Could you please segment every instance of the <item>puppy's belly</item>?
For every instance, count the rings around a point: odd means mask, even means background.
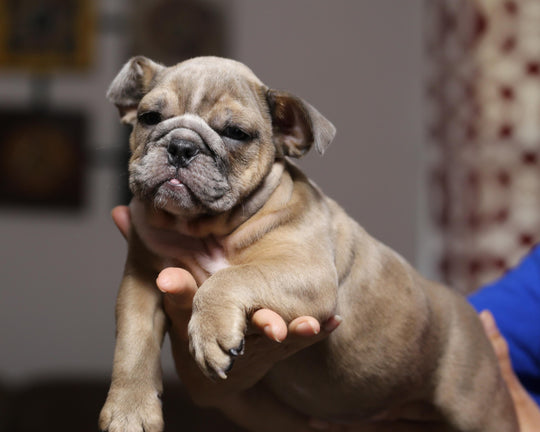
[[[376,395],[359,394],[358,389],[348,385],[345,376],[341,375],[338,371],[329,369],[326,355],[328,348],[324,341],[314,346],[306,349],[275,365],[265,378],[265,383],[280,400],[297,410],[309,416],[347,423],[357,421],[378,414],[382,403]]]
[[[425,393],[422,382],[427,381],[425,375],[419,374],[420,381],[411,378],[410,364],[419,365],[418,361],[396,348],[391,351],[403,353],[402,362],[393,359],[390,364],[384,364],[381,358],[381,354],[368,339],[366,333],[356,340],[343,339],[343,334],[350,334],[347,330],[353,320],[349,317],[342,324],[343,333],[337,331],[326,339],[276,364],[265,377],[265,383],[280,400],[306,415],[340,423],[352,423],[368,419],[389,419],[402,418],[418,420],[434,418],[433,408]],[[384,339],[384,331],[372,332],[374,339]]]

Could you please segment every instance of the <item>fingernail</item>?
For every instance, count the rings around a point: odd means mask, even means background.
[[[323,328],[326,332],[330,332],[334,330],[342,323],[343,319],[340,315],[335,315],[332,317],[323,324]]]
[[[272,327],[271,325],[266,325],[263,330],[264,330],[264,332],[268,338],[272,339],[277,342],[280,343],[283,341],[277,337],[276,333]]]
[[[299,323],[296,328],[296,331],[301,333],[305,332],[307,333],[309,332],[315,335],[316,335],[320,332],[320,328],[314,325],[312,322],[308,321],[304,321],[304,322]]]

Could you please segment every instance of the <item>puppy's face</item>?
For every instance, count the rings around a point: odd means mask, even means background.
[[[314,143],[321,153],[330,144],[335,132],[333,126],[313,108],[299,99],[285,93],[268,90],[246,66],[234,61],[212,57],[197,58],[166,68],[143,57],[137,57],[130,60],[120,72],[111,85],[107,96],[118,106],[123,121],[134,126],[131,137],[130,186],[135,196],[179,216],[192,217],[226,212],[240,203],[262,183],[276,159],[285,156],[302,156]]]
[[[156,206],[177,214],[219,213],[229,210],[260,183],[275,159],[275,148],[272,143],[272,132],[271,119],[265,104],[265,94],[262,84],[247,69],[232,61],[209,61],[205,59],[199,59],[162,70],[154,77],[155,83],[143,97],[138,105],[131,142],[132,155],[130,163],[130,185],[135,195],[154,202]]]

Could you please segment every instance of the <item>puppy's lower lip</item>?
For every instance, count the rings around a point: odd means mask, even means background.
[[[174,187],[182,187],[185,185],[177,179],[175,178],[172,179],[168,180],[168,184]]]

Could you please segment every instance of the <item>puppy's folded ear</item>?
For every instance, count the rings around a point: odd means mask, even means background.
[[[108,100],[115,104],[118,109],[122,122],[128,124],[135,124],[137,109],[139,103],[143,96],[147,93],[155,75],[165,67],[143,56],[138,56],[130,59],[122,68],[111,84],[107,92],[107,96]]]
[[[320,154],[324,153],[334,138],[336,130],[333,124],[308,103],[290,93],[269,89],[266,94],[272,118],[274,141],[279,152],[283,155],[299,158],[309,151],[313,145]]]

